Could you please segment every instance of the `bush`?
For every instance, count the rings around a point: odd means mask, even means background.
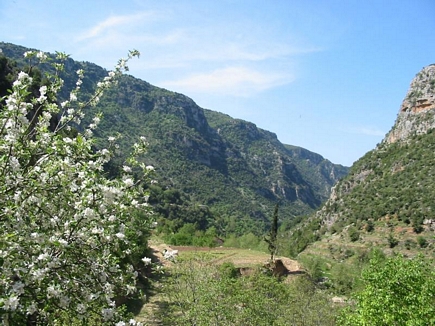
[[[417,242],[421,248],[426,248],[428,246],[428,242],[427,241],[424,237],[420,236],[418,237],[417,238]]]
[[[433,294],[435,290],[435,273],[432,268],[433,262],[425,261],[422,256],[411,259],[406,259],[400,256],[396,256],[386,260],[375,258],[371,261],[370,266],[362,273],[362,279],[364,286],[363,290],[355,295],[356,305],[345,310],[339,318],[339,325],[350,325],[354,326],[363,325],[435,325],[435,300]]]
[[[374,222],[372,220],[368,220],[365,227],[366,232],[370,232],[374,231]]]
[[[322,267],[322,263],[320,258],[316,256],[313,256],[315,257],[303,255],[305,256],[300,256],[300,260],[307,271],[310,277],[315,281],[317,281],[321,279],[323,275]]]
[[[235,278],[239,276],[240,275],[239,271],[234,265],[232,262],[224,262],[223,264],[219,266],[219,271],[221,275],[225,278]]]
[[[190,234],[182,233],[177,233],[171,236],[170,236],[168,240],[169,244],[177,246],[187,246],[192,245],[192,237]]]
[[[355,227],[351,226],[350,228],[349,226],[348,233],[349,237],[352,242],[358,241],[360,237],[360,233],[359,232]]]
[[[387,239],[390,248],[393,248],[397,246],[399,242],[394,236],[392,233],[390,233]]]
[[[239,248],[240,246],[240,242],[238,237],[232,234],[230,236],[226,238],[224,242],[224,246],[227,247]]]
[[[202,231],[197,229],[195,224],[187,223],[181,227],[177,233],[165,237],[165,241],[172,245],[185,246],[211,247],[216,246],[216,231],[214,227],[209,228],[205,233]]]
[[[354,269],[350,266],[346,264],[342,263],[338,263],[331,268],[331,280],[333,289],[335,293],[342,295],[346,295],[351,293],[354,288],[356,280],[358,276],[358,271]]]
[[[407,250],[409,250],[415,247],[416,243],[412,240],[411,239],[407,239],[406,241],[405,239],[404,245]]]

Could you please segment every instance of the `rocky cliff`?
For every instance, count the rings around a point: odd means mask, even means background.
[[[88,112],[88,118],[96,111],[102,112],[103,118],[95,134],[99,140],[97,146],[104,146],[109,136],[119,133],[123,136],[119,141],[120,158],[110,169],[110,173],[116,173],[116,165],[120,165],[130,146],[142,135],[146,136],[149,144],[146,162],[156,167],[156,177],[168,198],[178,191],[184,199],[194,207],[206,208],[213,212],[214,217],[221,219],[219,227],[231,233],[242,233],[248,231],[263,232],[267,226],[275,203],[280,201],[280,219],[291,220],[297,215],[310,213],[329,197],[329,188],[349,170],[345,167],[333,164],[319,155],[302,149],[289,148],[280,142],[274,133],[258,128],[252,123],[232,118],[224,114],[202,109],[191,99],[183,95],[153,86],[142,80],[126,75],[120,80],[117,86],[103,96],[94,112]],[[85,79],[81,89],[89,93],[94,89],[96,83],[108,72],[94,64],[69,59],[66,64],[65,76],[66,96],[75,83],[75,71],[81,68],[85,69]],[[18,67],[25,64],[22,54],[29,49],[0,42],[3,54],[16,61]],[[172,220],[179,227],[186,219],[180,220],[168,213],[165,217]],[[169,202],[164,212],[170,212]],[[41,65],[41,70],[48,68]]]
[[[391,143],[408,138],[411,134],[424,134],[430,129],[435,128],[435,63],[422,69],[415,77],[412,81],[409,89],[399,111],[397,119],[391,131],[389,132],[384,141],[387,143]]]
[[[377,246],[397,250],[408,250],[420,246],[425,248],[435,245],[433,238],[435,215],[435,187],[433,181],[435,171],[435,65],[429,65],[421,70],[412,81],[409,90],[404,99],[393,127],[382,142],[374,149],[355,162],[347,176],[340,181],[332,188],[331,195],[322,208],[290,232],[291,245],[299,251],[304,249],[311,242],[315,242],[311,247],[318,245],[343,247],[348,242],[353,242],[352,246]],[[334,238],[334,244],[325,245]]]

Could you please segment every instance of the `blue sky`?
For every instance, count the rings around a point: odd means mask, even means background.
[[[70,54],[74,59],[93,62],[109,69],[131,49],[140,49],[141,57],[130,64],[130,73],[157,86],[185,94],[193,99],[201,107],[225,113],[233,117],[253,122],[259,127],[276,133],[281,142],[302,147],[318,153],[335,163],[350,165],[381,141],[392,126],[412,78],[425,66],[435,62],[435,0],[342,0],[338,1],[254,0],[158,0],[77,0],[73,1],[41,0],[0,0],[0,40],[50,52],[61,51]]]

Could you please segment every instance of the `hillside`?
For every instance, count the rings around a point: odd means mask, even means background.
[[[338,257],[337,253],[343,253],[348,248],[370,248],[377,245],[385,251],[401,252],[407,255],[413,255],[421,251],[429,253],[434,251],[435,205],[433,199],[435,195],[435,187],[433,180],[435,173],[435,92],[435,64],[422,69],[412,81],[408,92],[399,111],[395,124],[379,146],[365,155],[353,165],[348,176],[335,186],[329,199],[320,210],[301,225],[291,235],[291,243],[299,251],[305,248],[310,242],[315,242],[306,249],[307,252],[315,252]]]
[[[117,86],[104,96],[93,113],[99,111],[103,113],[103,119],[96,135],[99,139],[99,146],[104,146],[108,137],[120,132],[120,158],[116,163],[121,164],[122,156],[139,136],[146,135],[149,145],[146,162],[155,166],[158,185],[150,189],[153,196],[150,200],[158,206],[156,212],[175,222],[171,225],[175,228],[186,222],[196,223],[203,228],[218,224],[222,232],[238,234],[249,231],[261,234],[267,225],[274,205],[279,200],[281,204],[280,215],[281,220],[290,220],[295,216],[312,212],[329,197],[331,185],[347,174],[348,168],[333,164],[319,155],[300,148],[280,143],[275,134],[258,128],[252,123],[232,118],[224,114],[202,109],[191,99],[183,95],[153,86],[144,81],[128,75],[122,78]],[[97,81],[106,75],[107,71],[95,64],[68,59],[66,64],[64,97],[75,83],[75,71],[82,67],[85,71],[85,78],[82,89],[88,93],[94,89]],[[25,65],[22,54],[29,49],[12,44],[0,43],[3,55],[14,60],[18,67]],[[116,173],[117,166],[110,166],[109,173]],[[41,66],[42,71],[49,67]]]

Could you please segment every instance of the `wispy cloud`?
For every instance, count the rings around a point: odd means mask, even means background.
[[[161,82],[164,87],[174,88],[181,92],[194,93],[203,93],[222,94],[236,96],[249,96],[256,92],[262,91],[277,86],[289,83],[293,81],[293,77],[289,75],[278,73],[265,73],[243,67],[227,67],[229,68],[218,69],[208,73],[202,73],[194,74],[182,79]]]
[[[386,133],[383,131],[378,129],[366,128],[361,128],[361,133],[366,135],[373,136],[385,136]]]
[[[88,45],[100,48],[128,48],[132,46],[136,48],[137,47],[144,47],[148,48],[155,47],[167,47],[179,42],[183,37],[182,32],[178,31],[172,31],[169,33],[158,35],[151,35],[136,33],[130,33],[119,30],[114,30],[109,33],[104,33],[104,34],[89,40]]]
[[[368,136],[375,136],[377,137],[386,135],[386,132],[376,128],[370,127],[360,127],[358,128],[354,128],[356,129],[352,130],[353,133],[360,134]]]
[[[88,29],[82,33],[77,37],[77,41],[82,41],[87,39],[91,39],[102,35],[109,31],[113,31],[122,26],[130,26],[135,24],[145,19],[153,18],[157,14],[154,12],[142,12],[129,15],[123,15],[111,16],[104,20],[98,23],[94,26]]]
[[[158,9],[157,11],[143,11],[129,15],[112,15],[80,33],[76,40],[81,52],[106,52],[105,58],[107,64],[100,59],[99,63],[107,65],[114,60],[109,57],[123,49],[137,48],[143,54],[139,63],[132,63],[139,74],[160,86],[191,94],[205,94],[238,96],[246,97],[265,90],[292,82],[296,78],[294,57],[298,55],[322,51],[322,49],[293,39],[289,34],[281,35],[280,32],[266,31],[250,21],[206,20],[194,15],[195,19],[179,22],[181,16],[177,13]]]
[[[192,40],[188,43],[183,44],[184,49],[178,59],[196,61],[214,62],[233,61],[258,62],[275,59],[286,58],[293,55],[320,51],[320,49],[314,48],[295,48],[282,44],[278,44],[270,42],[258,41],[258,46],[253,47],[248,44],[244,44],[242,41],[238,43],[230,41],[211,41],[209,40],[199,38]]]

